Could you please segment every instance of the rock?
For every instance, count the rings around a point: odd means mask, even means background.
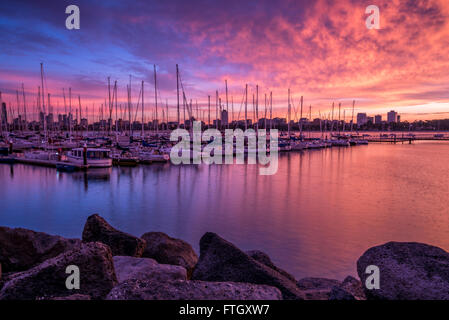
[[[113,255],[126,256],[141,257],[146,245],[145,241],[141,239],[115,229],[107,223],[108,222],[97,214],[89,216],[84,227],[82,238],[83,242],[102,242],[110,247]]]
[[[46,299],[54,297],[63,297],[75,294],[89,295],[94,299],[104,298],[117,283],[117,279],[114,270],[111,251],[109,247],[101,243],[88,243],[86,244],[81,244],[73,250],[65,252],[38,265],[29,270],[13,274],[0,291],[0,300],[25,300]],[[66,288],[66,281],[70,274],[66,274],[66,268],[70,265],[74,265],[79,267],[80,275],[80,289],[74,289],[70,290]]]
[[[271,260],[269,256],[265,253],[261,251],[257,250],[250,250],[252,251],[247,251],[246,254],[248,255],[259,262],[267,266],[283,275],[289,279],[294,282],[296,282],[296,279],[291,275],[282,269],[278,268]]]
[[[191,245],[184,241],[179,239],[172,238],[165,234],[160,232],[148,232],[140,237],[145,240],[147,244],[146,248],[143,254],[143,257],[155,259],[159,263],[182,266],[187,270],[189,277],[191,274],[195,266],[198,261],[198,257]]]
[[[341,287],[335,286],[331,289],[329,296],[329,300],[356,300],[354,296],[350,293]]]
[[[200,239],[200,257],[192,275],[192,279],[196,280],[226,282],[241,282],[273,286],[278,288],[282,293],[284,299],[304,299],[305,295],[301,292],[295,283],[280,273],[250,257],[231,243],[223,239],[214,233],[207,233]]]
[[[301,291],[302,289],[308,300],[328,300],[333,287],[338,286],[342,283],[338,280],[323,278],[309,277],[301,279],[296,283]]]
[[[357,272],[364,285],[369,275],[365,273],[367,266],[374,265],[378,267],[380,272],[380,289],[375,289],[369,290],[364,286],[364,289],[367,299],[410,300],[445,300],[449,299],[449,253],[440,248],[421,243],[405,242],[391,242],[368,249],[357,261]]]
[[[278,289],[270,286],[262,285],[257,285],[245,283],[225,282],[184,281],[180,280],[167,282],[149,281],[134,280],[125,281],[114,288],[107,296],[106,300],[278,300],[282,299],[282,295]]]
[[[16,228],[0,227],[0,262],[4,272],[15,272],[27,270],[36,265],[41,263],[46,260],[54,257],[64,252],[72,249],[82,241],[75,239],[66,239],[62,237],[20,228]]]
[[[347,276],[339,287],[347,292],[352,295],[353,295],[356,300],[366,300],[366,298],[362,284],[359,280],[351,276]]]
[[[324,278],[307,277],[309,278],[304,278],[299,280],[297,283],[298,287],[303,290],[308,290],[315,289],[313,290],[324,289],[328,289],[330,290],[333,286],[337,286],[341,284],[341,282],[337,280]]]
[[[186,269],[180,266],[176,266],[158,263],[154,260],[149,258],[138,258],[126,256],[115,256],[113,258],[114,266],[118,281],[120,283],[130,279],[149,280],[160,282],[175,280],[187,280]]]
[[[72,295],[63,297],[55,297],[50,300],[91,300],[91,297],[89,295],[76,294]]]

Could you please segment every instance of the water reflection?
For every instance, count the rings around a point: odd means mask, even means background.
[[[449,172],[449,143],[415,143],[411,145],[375,145],[307,151],[280,155],[278,173],[272,176],[260,176],[256,165],[194,165],[174,166],[167,164],[134,167],[125,167],[74,173],[58,173],[55,169],[18,165],[0,165],[0,193],[2,197],[0,225],[19,226],[71,237],[80,237],[86,217],[95,212],[100,213],[115,226],[137,236],[149,231],[162,231],[192,243],[197,250],[200,237],[207,231],[216,232],[245,250],[259,249],[268,253],[277,264],[298,277],[315,276],[342,278],[349,274],[355,274],[355,261],[368,247],[392,240],[426,242],[449,249],[449,191],[447,187]]]

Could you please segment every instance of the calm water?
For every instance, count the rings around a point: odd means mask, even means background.
[[[59,173],[54,169],[20,165],[0,165],[0,225],[28,228],[69,237],[80,237],[86,217],[93,213],[100,213],[115,227],[138,236],[149,231],[162,231],[190,242],[197,251],[200,237],[207,231],[213,231],[245,250],[259,249],[268,253],[274,262],[297,277],[316,276],[342,279],[349,274],[356,275],[356,260],[369,247],[389,241],[416,241],[429,243],[449,249],[449,143],[427,142],[401,145],[374,144],[349,148],[336,148],[281,155],[278,173],[273,176],[260,176],[255,165],[143,166],[135,168],[115,168],[85,173]]]

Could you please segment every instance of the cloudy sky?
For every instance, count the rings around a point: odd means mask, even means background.
[[[16,105],[16,90],[24,83],[29,112],[37,110],[37,88],[40,84],[40,63],[44,62],[46,86],[52,97],[53,108],[63,112],[62,88],[71,88],[74,96],[81,96],[82,103],[93,115],[107,96],[107,77],[118,81],[119,99],[122,104],[126,99],[126,88],[131,74],[134,104],[138,99],[140,81],[145,81],[145,113],[147,119],[151,118],[154,107],[153,64],[157,66],[159,96],[164,103],[168,100],[171,119],[175,120],[176,98],[176,83],[175,64],[179,65],[187,98],[198,102],[201,110],[207,110],[207,95],[215,102],[215,90],[225,100],[225,79],[229,85],[229,102],[234,101],[234,118],[238,117],[246,82],[249,86],[250,103],[256,84],[259,85],[259,104],[263,110],[264,94],[272,91],[275,116],[285,116],[288,87],[292,93],[294,108],[293,117],[299,117],[298,103],[302,94],[307,110],[311,104],[313,116],[329,115],[332,102],[341,103],[347,117],[351,116],[352,100],[356,100],[356,113],[384,114],[391,109],[399,111],[403,120],[449,118],[449,2],[445,0],[417,0],[261,1],[217,1],[177,0],[155,1],[35,1],[3,0],[0,4],[0,89],[4,101]],[[71,4],[79,5],[81,15],[81,30],[67,30],[65,26],[65,7]],[[367,6],[373,4],[380,8],[380,30],[368,30],[365,25]]]

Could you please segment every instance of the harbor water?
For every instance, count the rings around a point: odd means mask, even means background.
[[[269,254],[275,264],[299,278],[312,276],[342,279],[348,275],[356,275],[356,261],[367,248],[390,241],[412,241],[428,243],[449,250],[449,187],[449,142],[415,142],[411,144],[375,144],[280,154],[278,172],[271,176],[259,176],[257,165],[177,165],[167,164],[90,170],[86,172],[64,173],[48,168],[19,164],[0,164],[0,226],[21,227],[69,237],[80,237],[87,217],[94,213],[99,213],[116,228],[138,236],[148,231],[162,231],[171,236],[187,240],[199,253],[199,240],[206,231],[215,232],[244,250],[259,249]]]

